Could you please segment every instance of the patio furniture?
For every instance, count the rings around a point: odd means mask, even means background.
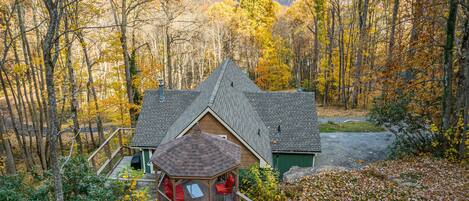
[[[234,177],[230,174],[226,180],[225,183],[220,183],[215,185],[216,190],[217,194],[227,195],[228,194],[232,193],[234,185],[235,185],[235,181]]]
[[[163,185],[164,191],[167,197],[171,199],[171,200],[175,200],[173,198],[174,195],[173,190],[173,186],[169,178],[167,177],[165,177],[163,181]],[[180,185],[176,185],[176,197],[175,201],[184,201],[184,192],[182,186],[182,185],[178,184]]]

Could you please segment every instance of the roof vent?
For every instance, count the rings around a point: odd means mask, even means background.
[[[261,134],[260,130],[259,128],[257,133],[260,137]]]
[[[234,83],[232,81],[230,85],[232,86],[230,87],[234,87]]]
[[[164,102],[165,98],[164,93],[164,83],[163,79],[159,79],[159,90],[158,88],[159,100],[160,102]]]
[[[277,130],[278,133],[282,132],[281,131],[281,127],[282,126],[278,125]]]

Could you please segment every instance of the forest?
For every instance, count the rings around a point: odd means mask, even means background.
[[[193,89],[202,81],[224,60],[228,58],[236,62],[261,89],[271,91],[302,91],[315,92],[317,106],[369,110],[372,118],[400,136],[402,149],[414,153],[430,152],[454,161],[467,161],[469,113],[469,0],[300,0],[282,1],[260,0],[0,0],[0,82],[1,86],[0,113],[0,173],[6,175],[20,172],[40,177],[51,173],[55,200],[64,200],[62,159],[72,155],[89,154],[105,140],[109,130],[118,127],[135,127],[145,91],[158,88],[158,81],[163,80],[165,88],[173,90]]]

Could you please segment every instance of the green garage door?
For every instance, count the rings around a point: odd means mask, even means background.
[[[313,166],[314,158],[315,154],[293,154],[279,153],[275,153],[273,154],[274,160],[274,167],[280,174],[280,180],[283,176],[283,173],[287,172],[292,166],[307,167],[311,167]]]

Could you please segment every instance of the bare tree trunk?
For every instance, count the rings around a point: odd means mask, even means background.
[[[309,78],[310,84],[314,91],[317,93],[316,90],[317,88],[315,83],[318,70],[318,66],[320,50],[319,43],[319,30],[318,21],[316,17],[314,20],[314,29],[315,31],[314,36],[313,59],[313,63],[311,71],[310,69],[310,74]]]
[[[129,10],[127,10],[127,0],[121,0],[121,9],[120,24],[117,14],[118,12],[113,1],[110,0],[111,5],[116,26],[119,26],[120,30],[120,40],[121,44],[125,70],[125,76],[127,93],[128,103],[130,104],[129,111],[130,118],[131,122],[131,126],[134,127],[136,123],[137,118],[137,111],[134,106],[135,102],[134,101],[134,93],[133,89],[131,69],[130,58],[129,52],[127,44],[127,19],[129,14]]]
[[[463,68],[463,78],[464,85],[461,93],[463,97],[463,118],[464,126],[461,138],[461,142],[459,144],[459,158],[463,160],[466,156],[466,152],[465,148],[466,144],[467,136],[466,136],[469,130],[469,16],[466,15],[464,25],[463,31],[462,48],[462,57],[461,68]],[[465,5],[466,13],[469,13],[469,0],[465,0]]]
[[[3,150],[5,151],[6,159],[6,173],[7,175],[11,175],[16,174],[16,165],[14,159],[13,153],[12,152],[11,145],[9,140],[4,138],[5,129],[4,128],[4,117],[2,111],[0,111],[0,139],[2,143]]]
[[[30,146],[28,146],[27,147],[25,134],[27,133],[30,134],[29,131],[25,131],[24,127],[22,127],[26,124],[24,123],[23,119],[26,118],[23,114],[24,110],[22,110],[22,103],[20,100],[21,96],[20,94],[16,95],[14,91],[15,91],[7,73],[6,73],[5,69],[1,69],[5,74],[5,78],[11,91],[16,111],[17,111],[19,124],[19,128],[21,135],[21,142],[17,142],[22,144],[23,148],[24,147],[26,154],[26,158],[25,160],[34,167],[34,162],[30,148]]]
[[[455,32],[456,21],[458,4],[458,0],[450,0],[449,5],[449,15],[447,20],[446,37],[446,42],[444,51],[443,76],[443,82],[444,90],[442,100],[442,128],[443,132],[449,129],[451,125],[451,119],[453,100],[452,88],[453,74],[453,51]]]
[[[12,76],[14,76],[17,94],[18,94],[18,101],[20,104],[17,109],[19,115],[21,120],[22,113],[23,115],[24,112],[24,124],[26,132],[28,133],[29,139],[28,157],[35,166],[35,164],[32,156],[33,142],[32,135],[29,128],[27,108],[26,110],[26,104],[28,104],[27,94],[25,92],[24,97],[21,90],[21,84],[18,73]],[[13,50],[15,61],[16,64],[20,65],[20,60],[17,52],[16,45],[17,44],[13,44]],[[8,79],[7,75],[6,77],[10,86],[12,85]],[[23,123],[21,123],[21,128],[23,131]],[[12,88],[12,94],[14,90]],[[20,112],[21,110],[22,112],[21,114]],[[26,98],[26,103],[25,101]]]
[[[352,97],[352,108],[356,108],[358,105],[358,97],[360,89],[361,81],[361,73],[363,61],[363,50],[364,50],[366,46],[367,28],[367,24],[368,4],[369,0],[365,0],[362,2],[363,0],[359,0],[359,9],[358,7],[359,13],[359,39],[358,44],[357,57],[355,65],[354,79]]]
[[[49,22],[47,32],[44,39],[43,46],[43,52],[44,64],[46,71],[46,82],[47,88],[49,117],[51,121],[49,129],[50,143],[49,149],[50,153],[50,159],[52,171],[54,178],[54,187],[55,197],[57,201],[64,201],[62,178],[60,170],[56,145],[57,141],[57,137],[59,134],[58,127],[57,110],[55,90],[54,74],[55,66],[59,53],[59,39],[58,41],[61,17],[63,13],[62,2],[58,0],[55,2],[52,0],[44,0],[45,7],[47,8]]]
[[[24,95],[22,92],[20,79],[18,74],[13,75],[15,76],[16,89],[18,96],[19,101],[22,103],[22,108],[21,108],[24,113],[25,124],[27,132],[29,136],[29,154],[34,165],[34,160],[32,159],[32,155],[31,151],[33,148],[33,141],[31,132],[29,128],[29,123],[28,116],[30,116],[33,127],[33,131],[36,137],[37,137],[37,133],[35,129],[35,123],[33,117],[32,119],[32,114],[30,109],[30,105],[26,91],[24,91]],[[19,65],[20,64],[20,60],[17,52],[16,45],[17,44],[13,44],[13,54],[14,52],[15,63]],[[28,109],[27,111],[26,105],[28,105],[29,111]],[[37,150],[39,150],[39,146],[37,146]],[[23,81],[23,85],[25,85],[24,80]],[[28,115],[28,111],[30,112],[30,115]],[[39,153],[38,156],[40,155]]]
[[[26,147],[23,145],[25,145],[21,139],[16,122],[13,111],[11,103],[8,95],[8,91],[3,77],[3,70],[0,70],[0,80],[2,87],[5,99],[6,105],[7,103],[7,108],[12,124],[14,133],[19,146],[21,147],[21,153],[26,162],[27,171],[32,171],[33,167],[30,160],[28,160]]]
[[[389,40],[389,44],[387,54],[387,58],[385,67],[384,72],[386,77],[387,75],[388,77],[388,71],[390,70],[393,60],[393,52],[395,40],[395,34],[397,18],[399,6],[399,0],[394,0],[394,4],[392,17],[391,26],[391,30]],[[386,96],[388,88],[387,83],[389,80],[385,77],[384,80],[382,88],[382,92],[383,98]]]
[[[97,147],[97,145],[95,141],[93,132],[92,127],[91,119],[88,119],[88,127],[91,140],[94,147]],[[90,106],[91,108],[90,98],[91,94],[90,96],[90,87],[88,83],[87,86],[87,96],[86,98],[88,106],[87,114],[88,112],[88,117],[91,117],[91,111]]]
[[[339,79],[339,95],[338,102],[342,102],[344,106],[345,107],[346,107],[346,103],[345,84],[345,57],[344,26],[342,20],[341,10],[339,1],[336,1],[335,6],[336,4],[337,10],[337,15],[339,27]]]
[[[173,88],[173,75],[172,71],[173,71],[172,67],[171,48],[171,37],[168,28],[165,28],[165,48],[166,64],[166,68],[168,79],[168,88],[171,89]]]
[[[22,42],[23,52],[26,65],[29,67],[29,72],[27,72],[27,78],[30,83],[34,86],[35,97],[38,105],[39,113],[39,124],[40,128],[39,133],[40,133],[40,137],[36,139],[40,145],[41,161],[42,166],[44,171],[47,169],[46,150],[47,144],[42,141],[44,128],[44,120],[43,116],[46,116],[45,111],[46,106],[43,107],[41,101],[40,90],[37,84],[35,69],[34,65],[32,64],[31,53],[29,44],[28,40],[26,36],[26,30],[24,24],[22,4],[19,2],[17,9],[18,23],[20,30]]]
[[[73,45],[69,38],[69,33],[65,33],[64,37],[65,43],[67,47],[66,52],[66,64],[68,71],[69,78],[70,102],[70,110],[72,117],[71,117],[73,121],[73,134],[77,143],[78,147],[78,151],[79,153],[83,153],[83,146],[81,140],[80,133],[80,127],[78,119],[78,99],[77,101],[78,90],[76,85],[75,74],[74,69],[72,65],[72,45]],[[63,20],[65,20],[64,26],[65,26],[64,30],[68,30],[69,19],[67,17]]]
[[[330,12],[330,25],[328,28],[329,42],[327,50],[328,52],[328,63],[327,68],[325,73],[324,71],[325,77],[325,85],[323,101],[323,106],[327,106],[328,102],[329,88],[329,84],[333,81],[328,77],[332,76],[333,78],[333,71],[334,67],[332,62],[333,56],[334,39],[335,23],[335,9],[331,7]]]
[[[99,140],[100,144],[104,142],[105,140],[102,122],[101,114],[99,108],[97,95],[96,90],[94,85],[94,81],[92,73],[92,66],[91,62],[89,58],[88,51],[87,47],[81,32],[77,32],[77,36],[81,45],[84,55],[85,62],[87,66],[88,78],[87,86],[89,87],[92,96],[94,100],[94,105],[96,112],[96,118],[98,133]]]

